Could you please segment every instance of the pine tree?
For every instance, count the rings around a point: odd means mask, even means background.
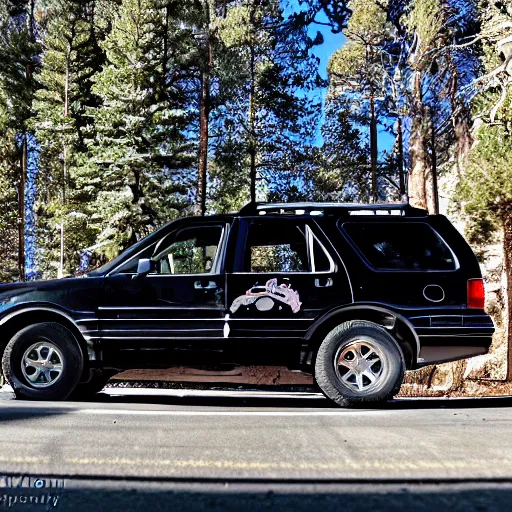
[[[433,213],[438,213],[433,192],[434,183],[429,156],[429,139],[430,121],[425,99],[425,84],[429,78],[429,69],[432,63],[433,52],[446,44],[446,34],[447,19],[449,14],[445,4],[440,0],[414,0],[405,22],[407,28],[412,37],[412,50],[409,54],[408,63],[412,77],[411,104],[411,114],[412,122],[409,147],[411,166],[409,176],[409,194],[412,201],[415,206],[426,208],[430,202],[429,210]]]
[[[38,250],[40,269],[45,276],[61,275],[75,271],[79,264],[80,250],[94,244],[96,232],[88,220],[91,213],[89,202],[93,197],[81,188],[82,164],[86,159],[85,139],[92,136],[93,128],[85,109],[99,105],[99,100],[92,92],[92,77],[100,68],[104,60],[98,40],[104,28],[96,19],[96,11],[100,3],[96,0],[60,0],[54,4],[46,33],[41,71],[37,78],[41,86],[34,102],[35,115],[33,123],[41,152],[38,185]]]
[[[180,13],[180,18],[191,31],[190,35],[194,42],[192,53],[187,63],[187,67],[191,75],[198,78],[191,81],[197,85],[197,142],[198,146],[197,199],[197,211],[202,215],[206,214],[208,199],[208,187],[213,184],[209,178],[210,156],[210,147],[212,127],[211,119],[223,114],[219,112],[233,94],[233,85],[240,76],[241,67],[239,56],[231,48],[227,48],[219,36],[219,25],[223,24],[228,2],[220,0],[193,0],[184,5],[184,9]],[[195,112],[195,101],[192,108]]]
[[[198,0],[198,5],[191,12],[191,25],[195,26],[196,32],[198,70],[200,86],[199,95],[199,118],[198,171],[197,190],[199,213],[205,215],[207,207],[207,195],[210,122],[210,114],[213,106],[211,84],[214,77],[214,54],[216,35],[215,24],[217,4],[214,0]]]
[[[458,188],[457,199],[468,222],[467,234],[470,240],[480,246],[496,240],[502,234],[504,259],[505,289],[506,333],[508,341],[508,362],[507,379],[512,381],[512,185],[512,98],[511,75],[507,68],[507,58],[504,54],[503,42],[512,37],[512,9],[503,3],[493,3],[482,8],[482,28],[479,36],[484,38],[482,61],[485,70],[476,83],[479,87],[484,83],[483,91],[474,99],[473,110],[479,117],[475,126],[475,140]]]
[[[470,53],[460,43],[470,37],[478,27],[473,0],[412,0],[403,20],[404,36],[408,48],[406,78],[410,85],[408,89],[411,124],[409,140],[410,171],[409,176],[409,193],[412,203],[433,213],[438,213],[437,183],[438,165],[442,158],[448,159],[452,156],[441,150],[443,143],[447,148],[446,140],[450,138],[456,146],[458,155],[469,149],[468,105],[463,96],[464,89],[477,73],[478,63]]]
[[[17,220],[17,195],[18,191],[16,186],[17,178],[14,173],[17,171],[16,164],[16,159],[18,155],[18,151],[15,143],[15,135],[9,128],[5,126],[5,116],[0,112],[0,282],[7,282],[14,281],[19,276],[17,262],[18,237]]]
[[[330,87],[337,93],[353,99],[353,109],[357,115],[354,120],[359,120],[369,125],[370,141],[371,196],[372,202],[377,202],[379,196],[378,191],[378,102],[382,103],[388,94],[384,77],[383,60],[383,48],[388,30],[387,23],[387,4],[370,0],[351,0],[348,5],[352,12],[344,33],[348,38],[344,45],[330,58],[329,67]]]
[[[128,246],[152,230],[182,213],[189,202],[187,195],[191,187],[191,166],[195,159],[194,147],[186,141],[185,132],[190,125],[189,99],[186,88],[188,84],[184,66],[190,48],[186,33],[173,23],[168,23],[168,6],[173,19],[181,7],[179,3],[156,0],[124,0],[113,22],[112,31],[102,45],[107,57],[107,63],[96,77],[93,92],[101,98],[101,107],[90,111],[93,117],[97,134],[89,143],[91,162],[88,186],[97,187],[96,214],[94,220],[101,229],[100,239],[113,241],[113,251]]]
[[[324,110],[324,119],[322,127],[323,144],[320,149],[320,156],[318,169],[312,176],[312,188],[311,193],[315,200],[342,202],[369,202],[371,195],[371,171],[368,165],[367,157],[369,148],[361,132],[353,125],[351,109],[353,105],[341,96],[328,96]]]
[[[370,160],[372,171],[373,197],[375,201],[376,175],[380,174],[379,187],[386,188],[392,183],[391,194],[405,196],[405,164],[409,161],[409,196],[412,203],[434,213],[438,212],[437,176],[440,167],[449,163],[454,152],[459,156],[469,148],[468,104],[462,93],[478,69],[476,59],[459,44],[476,29],[475,14],[471,0],[410,0],[406,2],[363,0],[351,0],[348,5],[353,10],[344,32],[349,40],[331,58],[329,66],[331,88],[351,99],[353,121],[370,125]],[[386,160],[377,166],[377,126],[379,122],[397,137],[392,155],[382,155]]]
[[[231,148],[239,152],[238,158],[244,157],[244,162],[240,162],[237,183],[249,183],[249,197],[253,202],[256,198],[258,186],[263,195],[269,183],[280,181],[279,174],[297,172],[297,163],[303,158],[297,150],[299,145],[308,146],[314,137],[319,105],[309,99],[307,91],[320,84],[317,59],[309,55],[309,49],[321,42],[320,38],[313,40],[308,37],[306,27],[284,17],[283,8],[278,1],[260,2],[252,1],[245,4],[235,3],[227,9],[226,17],[219,25],[219,37],[228,49],[237,49],[242,66],[236,68],[239,88],[226,104],[221,115],[216,120],[216,131],[223,135],[216,140],[214,169],[221,173],[225,162],[231,160],[226,151]]]
[[[40,43],[38,39],[38,28],[36,22],[36,5],[35,0],[1,0],[0,5],[0,81],[0,99],[3,103],[0,107],[5,113],[7,126],[11,129],[8,133],[15,138],[15,142],[18,152],[18,160],[17,170],[11,175],[16,175],[16,181],[18,192],[17,210],[18,242],[18,276],[20,280],[24,280],[26,276],[26,257],[25,238],[27,230],[26,219],[26,203],[25,205],[27,174],[30,160],[36,157],[31,149],[35,146],[28,124],[32,114],[32,101],[38,85],[34,77],[38,70],[39,66]]]

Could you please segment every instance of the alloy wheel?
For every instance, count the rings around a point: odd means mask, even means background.
[[[374,344],[368,341],[357,340],[345,345],[340,348],[335,357],[334,364],[337,376],[343,385],[358,393],[364,393],[378,384],[383,374],[384,366],[382,353]]]
[[[41,341],[31,345],[25,352],[22,359],[21,366],[23,375],[30,384],[36,388],[44,388],[53,385],[61,378],[64,367],[64,358],[60,349],[54,344],[48,341]]]

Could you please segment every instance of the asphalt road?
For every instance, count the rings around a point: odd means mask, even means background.
[[[12,482],[2,484],[2,475],[26,475],[58,478],[66,482],[66,498],[83,505],[85,496],[114,510],[128,495],[131,500],[156,500],[152,508],[170,495],[175,506],[179,497],[181,509],[208,510],[273,508],[306,509],[307,504],[325,508],[339,502],[354,503],[354,508],[389,510],[414,504],[402,500],[413,500],[418,511],[433,506],[432,499],[440,500],[451,510],[486,510],[502,510],[500,503],[512,509],[512,398],[449,400],[399,400],[377,409],[339,409],[319,396],[305,394],[298,398],[230,394],[178,396],[177,392],[138,390],[125,397],[122,390],[110,390],[113,394],[101,393],[94,402],[42,403],[14,401],[9,393],[0,393],[0,508],[2,503],[1,487],[13,487]]]

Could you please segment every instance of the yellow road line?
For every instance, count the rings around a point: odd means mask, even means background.
[[[164,467],[171,471],[186,468],[209,469],[207,468],[222,469],[254,470],[261,469],[290,470],[330,470],[353,469],[411,470],[440,469],[482,469],[482,459],[454,461],[376,461],[354,460],[347,459],[330,462],[311,461],[293,462],[249,461],[215,460],[171,460],[167,459],[157,460],[122,458],[103,459],[99,458],[66,458],[65,463],[84,465],[118,465],[140,467]],[[511,461],[507,459],[500,460],[486,460],[486,467],[495,466],[500,467],[512,465]]]
[[[444,470],[455,470],[466,469],[483,470],[482,459],[475,459],[452,461],[427,461],[423,460],[417,461],[394,460],[378,461],[343,459],[329,462],[313,461],[288,462],[284,461],[248,461],[188,459],[169,459],[153,460],[137,458],[88,458],[74,457],[64,459],[64,463],[78,465],[101,466],[123,466],[165,468],[169,471],[176,472],[183,468],[198,469],[265,470],[297,470],[301,471],[342,470],[378,470],[399,471]],[[0,456],[0,463],[33,464],[47,464],[53,461],[48,457]],[[487,459],[484,467],[512,467],[512,459]]]
[[[38,464],[42,464],[51,462],[49,457],[21,457],[17,456],[13,457],[7,456],[0,456],[0,462],[11,463],[17,463]]]

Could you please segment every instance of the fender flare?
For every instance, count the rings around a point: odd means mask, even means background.
[[[419,338],[411,322],[402,315],[388,308],[371,304],[362,304],[354,305],[353,304],[346,306],[341,306],[335,309],[329,311],[316,320],[309,328],[305,336],[305,340],[310,341],[316,331],[324,322],[329,320],[337,315],[353,311],[364,310],[370,310],[390,315],[405,324],[411,332],[414,338],[416,346],[416,358],[419,357],[421,346]]]
[[[32,311],[49,311],[57,314],[61,316],[67,320],[75,326],[78,331],[79,329],[75,321],[71,316],[59,309],[45,306],[24,306],[26,307],[21,307],[9,312],[4,316],[0,320],[0,326],[5,324],[9,320],[21,314]]]
[[[50,312],[59,316],[65,320],[67,324],[72,326],[73,328],[72,332],[76,339],[76,340],[84,355],[84,361],[90,361],[90,350],[92,350],[87,339],[82,334],[75,320],[67,313],[61,309],[52,305],[48,306],[43,304],[39,305],[33,304],[24,304],[7,312],[0,320],[0,327],[1,327],[14,318],[28,312]]]

